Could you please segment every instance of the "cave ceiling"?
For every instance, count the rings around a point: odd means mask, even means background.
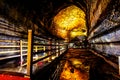
[[[20,25],[27,28],[25,29],[31,29],[33,30],[35,34],[40,35],[48,36],[52,38],[55,37],[63,39],[67,39],[70,40],[78,36],[87,36],[87,32],[89,27],[92,26],[94,26],[94,22],[96,23],[98,19],[102,12],[103,11],[104,11],[106,7],[110,0],[72,0],[0,0],[0,16],[5,18],[19,27],[19,25]],[[103,9],[102,10],[102,5],[103,7]],[[106,6],[103,6],[105,4]],[[98,17],[94,17],[96,16],[98,16]],[[97,14],[98,12],[98,15]],[[91,26],[88,26],[89,25]]]

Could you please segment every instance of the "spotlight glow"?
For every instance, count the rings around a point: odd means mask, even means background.
[[[65,39],[67,38],[71,39],[77,36],[81,36],[82,35],[86,36],[87,33],[86,22],[84,10],[83,12],[81,9],[74,5],[70,6],[60,11],[54,18],[54,20],[53,20],[56,31],[58,31],[58,28],[60,32],[59,32],[55,32],[58,33],[56,35],[61,37]],[[65,32],[61,33],[63,30]]]

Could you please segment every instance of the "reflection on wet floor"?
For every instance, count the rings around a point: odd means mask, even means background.
[[[77,55],[76,52],[75,53],[72,49],[70,50],[69,50],[66,56],[66,60],[67,59],[63,69],[63,72],[61,74],[60,80],[88,80],[89,78],[89,66],[87,65],[82,64],[84,63],[84,60],[79,58],[79,52]]]
[[[119,77],[114,76],[116,75],[116,71],[118,70],[116,70],[99,57],[95,55],[89,51],[85,49],[69,49],[65,57],[64,56],[65,62],[65,64],[62,71],[60,76],[60,80],[119,80]]]
[[[78,69],[74,67],[67,61],[66,61],[63,71],[61,75],[60,80],[88,80],[89,76],[88,77],[88,72],[86,71],[81,71]]]

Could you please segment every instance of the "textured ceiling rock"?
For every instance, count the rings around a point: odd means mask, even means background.
[[[86,22],[85,15],[84,11],[83,11],[78,7],[74,5],[70,5],[72,6],[69,6],[63,9],[54,17],[53,21],[53,25],[50,27],[54,28],[50,30],[54,31],[52,32],[57,34],[54,34],[64,39],[68,39],[70,40],[76,37],[77,36],[83,36],[81,35],[85,36],[87,35],[87,31]]]

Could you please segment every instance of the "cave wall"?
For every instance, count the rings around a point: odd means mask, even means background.
[[[88,39],[90,44],[90,47],[95,50],[99,52],[101,53],[99,54],[103,54],[107,56],[110,55],[116,56],[120,55],[120,35],[119,37],[120,33],[120,0],[111,0],[107,7],[103,13],[102,12],[94,14],[94,16],[96,16],[101,13],[100,17],[99,18],[98,20],[97,18],[97,23],[96,21],[94,22],[95,19],[92,20],[91,23],[93,22],[97,24],[94,25],[96,26],[92,25],[90,26],[94,26],[90,28],[91,31],[88,32],[90,32],[89,35]],[[104,4],[100,5],[103,6],[104,6]],[[96,8],[97,10],[99,9],[97,8]],[[102,10],[102,7],[101,8]],[[104,14],[105,13],[107,14]]]
[[[95,25],[97,22],[97,21],[102,13],[104,12],[110,2],[110,0],[91,0],[90,5],[90,22],[91,22],[90,26],[92,29],[93,25],[94,27]]]
[[[75,4],[85,11],[85,12],[88,12],[89,10],[89,14],[86,15],[89,16],[90,22],[89,27],[88,38],[91,48],[104,53],[112,55],[119,55],[119,43],[120,39],[119,37],[120,31],[119,26],[120,28],[120,0],[87,0],[83,1],[82,6],[80,6],[82,1],[78,0],[75,1],[71,0],[67,0],[63,1],[59,0],[46,1],[48,0],[43,1],[37,0],[36,1],[32,0],[25,0],[27,1],[22,0],[18,1],[19,0],[0,0],[0,35],[9,36],[9,35],[13,36],[17,36],[26,38],[28,36],[24,35],[27,34],[28,29],[32,29],[34,33],[34,34],[43,36],[46,35],[50,37],[49,33],[47,29],[48,28],[50,27],[50,23],[52,19],[61,9],[71,4]],[[6,37],[0,36],[1,38],[1,39]],[[84,10],[86,9],[86,6],[88,10]],[[89,2],[89,5],[88,3],[85,2]],[[83,6],[84,8],[81,7]],[[34,3],[34,7],[33,5]]]
[[[34,6],[32,9],[32,3],[34,3],[30,0],[28,3],[28,0],[24,1],[24,0],[17,1],[19,0],[0,0],[0,31],[1,31],[0,33],[4,34],[8,34],[12,36],[16,36],[23,37],[25,33],[26,35],[28,30],[28,29],[32,29],[35,35],[42,36],[43,34],[46,35],[46,33],[44,27],[45,26],[41,20],[40,19],[40,15],[39,17],[37,13],[36,15],[35,8]]]

